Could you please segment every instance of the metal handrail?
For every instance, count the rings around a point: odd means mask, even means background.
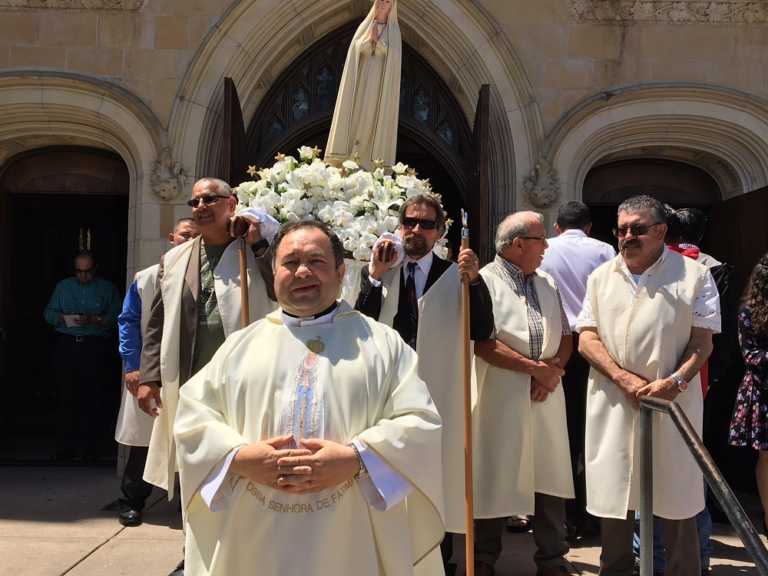
[[[701,470],[708,485],[722,507],[747,550],[752,557],[761,576],[768,576],[768,551],[740,503],[727,483],[684,412],[676,402],[647,396],[640,399],[640,432],[642,444],[640,522],[640,576],[652,576],[653,572],[653,428],[653,412],[660,412],[669,415]]]

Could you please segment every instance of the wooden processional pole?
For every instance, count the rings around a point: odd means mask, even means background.
[[[249,293],[247,267],[247,251],[246,236],[239,237],[239,253],[241,289],[241,328],[244,328],[248,326],[250,322],[249,313]]]
[[[471,395],[471,360],[470,337],[469,279],[465,274],[462,278],[462,316],[463,338],[464,396],[464,437],[465,459],[465,489],[466,523],[465,555],[466,561],[466,576],[474,576],[474,523],[473,500],[473,473]],[[462,209],[461,249],[469,249],[468,214]]]

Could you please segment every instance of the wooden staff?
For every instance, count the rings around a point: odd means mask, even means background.
[[[249,313],[249,297],[248,276],[247,272],[248,268],[247,259],[247,251],[246,236],[239,237],[239,252],[241,288],[241,328],[244,328],[248,326],[250,322]]]
[[[471,393],[470,309],[469,284],[469,279],[467,275],[462,275],[462,310],[464,377],[464,437],[465,459],[465,489],[466,523],[465,553],[466,563],[466,576],[474,576],[474,523],[473,500],[473,475]],[[462,209],[461,249],[469,249],[468,214]]]

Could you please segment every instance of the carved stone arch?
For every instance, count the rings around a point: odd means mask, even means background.
[[[159,209],[160,199],[153,195],[153,178],[157,185],[159,158],[171,155],[164,147],[164,131],[158,119],[140,99],[122,88],[105,81],[76,74],[55,72],[14,70],[0,73],[0,166],[9,158],[24,151],[49,146],[73,145],[100,148],[116,152],[126,164],[130,179],[129,202],[128,274],[157,260],[164,246],[158,212],[169,211],[169,220],[174,219],[173,206]]]
[[[261,101],[280,74],[307,48],[334,30],[352,21],[359,21],[370,5],[364,0],[297,0],[290,2],[279,0],[243,0],[233,3],[202,43],[185,76],[173,111],[169,129],[171,142],[186,172],[193,176],[215,171],[220,164],[222,155],[222,136],[223,78],[231,77],[237,86],[246,123],[250,123]],[[494,219],[516,207],[516,193],[538,154],[543,132],[540,112],[530,83],[521,63],[501,28],[490,13],[476,3],[463,0],[448,0],[438,3],[427,0],[401,0],[398,13],[404,41],[415,49],[443,79],[459,103],[469,123],[473,124],[477,96],[483,84],[491,84],[490,129],[491,211]]]
[[[633,158],[653,158],[681,161],[702,169],[716,181],[725,199],[768,185],[768,102],[747,94],[720,87],[688,84],[656,84],[624,87],[597,94],[578,105],[562,118],[547,139],[544,158],[550,162],[562,185],[561,200],[580,199],[585,178],[592,167],[606,161]]]

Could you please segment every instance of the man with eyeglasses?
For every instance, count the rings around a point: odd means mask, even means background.
[[[720,331],[719,294],[708,268],[665,247],[667,229],[665,207],[655,198],[639,196],[627,200],[619,206],[616,233],[620,254],[597,269],[589,278],[585,302],[577,322],[580,333],[579,350],[591,365],[587,403],[586,444],[587,511],[602,519],[601,575],[631,575],[633,570],[632,540],[634,512],[639,507],[641,466],[639,460],[638,401],[645,396],[675,400],[701,435],[703,404],[699,372],[712,350],[712,335]],[[669,418],[653,418],[653,514],[663,523],[667,576],[700,576],[699,545],[695,517],[705,506],[702,473]]]
[[[238,242],[234,242],[233,230],[244,222],[235,217],[237,199],[227,182],[214,178],[203,178],[194,184],[189,204],[200,236],[167,252],[161,260],[156,294],[152,304],[140,361],[140,384],[137,391],[137,399],[141,409],[155,418],[144,474],[145,480],[168,491],[169,500],[173,498],[176,467],[175,446],[172,433],[180,387],[210,361],[227,336],[240,328],[241,316],[241,298]],[[274,309],[271,266],[267,256],[268,240],[262,237],[260,223],[247,222],[246,242],[252,249],[247,250],[250,322],[256,322]],[[173,574],[184,574],[181,566]]]
[[[519,212],[508,216],[499,225],[496,235],[496,258],[480,271],[492,298],[495,329],[492,337],[475,343],[477,390],[477,399],[473,414],[475,467],[476,474],[475,503],[476,532],[475,555],[477,576],[493,576],[495,564],[502,551],[502,535],[507,516],[534,514],[535,561],[538,576],[566,575],[575,573],[565,556],[569,550],[565,526],[565,500],[574,497],[564,395],[560,380],[572,351],[571,329],[557,287],[552,277],[538,269],[548,244],[542,216],[534,212]]]
[[[114,284],[96,275],[97,266],[93,253],[81,250],[74,259],[74,276],[60,281],[56,286],[44,313],[45,320],[54,327],[57,336],[54,351],[57,391],[57,459],[67,460],[73,457],[79,460],[94,460],[98,458],[102,436],[99,402],[102,397],[101,390],[106,387],[109,376],[109,361],[111,357],[110,336],[114,331],[120,308],[119,294]]]
[[[447,575],[453,574],[457,566],[450,561],[453,554],[453,533],[465,533],[464,491],[462,330],[461,325],[461,276],[466,273],[470,282],[470,298],[471,338],[487,339],[493,331],[492,305],[488,290],[479,274],[479,259],[471,249],[460,250],[458,264],[440,258],[432,250],[445,231],[445,216],[439,200],[430,195],[415,195],[404,201],[399,213],[403,255],[400,262],[395,238],[378,241],[370,265],[362,271],[361,290],[355,307],[361,312],[394,328],[407,343],[418,352],[418,374],[426,383],[443,421],[443,489],[445,500],[445,521],[447,533],[442,545],[443,559]]]
[[[140,361],[142,345],[155,293],[159,264],[155,264],[136,273],[124,299],[122,310],[118,318],[119,351],[123,361],[124,384],[115,433],[115,441],[129,448],[128,455],[121,482],[122,498],[118,500],[119,507],[118,520],[123,526],[134,527],[141,524],[143,507],[153,488],[143,477],[153,423],[153,419],[139,408],[135,397],[140,379]],[[180,218],[168,236],[170,247],[178,246],[198,236],[197,226],[192,218]]]

